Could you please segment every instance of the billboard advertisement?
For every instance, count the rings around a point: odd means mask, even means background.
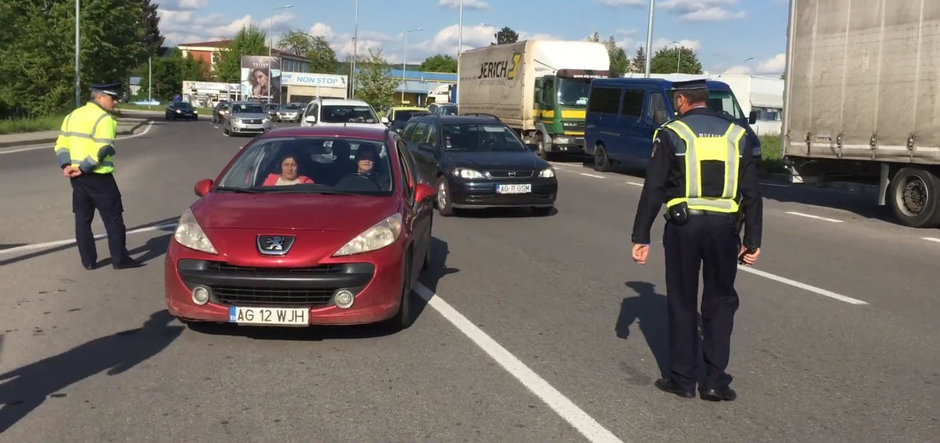
[[[281,74],[280,59],[276,57],[260,56],[241,56],[241,86],[243,99],[251,99],[266,102],[280,103],[281,90]]]

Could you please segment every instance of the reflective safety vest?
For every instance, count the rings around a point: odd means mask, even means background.
[[[105,174],[114,172],[113,156],[115,152],[113,145],[115,139],[117,122],[109,113],[92,101],[73,111],[63,121],[60,134],[56,142],[55,150],[60,168],[68,165],[77,166],[84,173],[92,173]]]
[[[738,199],[739,162],[741,157],[741,142],[746,132],[743,128],[733,123],[729,124],[727,131],[722,136],[699,137],[686,123],[676,119],[664,126],[674,131],[686,146],[676,146],[676,155],[685,157],[685,197],[673,198],[666,203],[667,207],[686,202],[690,209],[726,213],[737,213],[739,208]],[[721,195],[703,196],[702,164],[708,161],[722,162],[724,167],[723,184]]]

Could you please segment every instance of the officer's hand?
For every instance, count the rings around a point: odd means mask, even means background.
[[[637,263],[642,265],[646,264],[647,259],[649,252],[649,245],[645,244],[633,244],[632,254],[633,260]]]
[[[760,254],[760,248],[757,248],[753,254],[747,254],[743,256],[743,261],[745,265],[750,266],[754,264],[757,260]],[[747,249],[746,247],[742,246],[740,251],[739,256],[744,253]]]

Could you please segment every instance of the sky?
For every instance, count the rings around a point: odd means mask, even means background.
[[[789,0],[657,0],[653,33],[653,50],[679,44],[695,50],[707,74],[744,73],[778,76],[784,69]],[[507,26],[519,33],[521,39],[583,40],[597,31],[604,41],[611,37],[632,57],[638,47],[646,44],[649,0],[463,0],[463,26],[462,41],[464,50],[489,45],[500,28]],[[167,46],[231,38],[245,25],[254,24],[266,32],[269,27],[274,40],[292,29],[326,37],[341,61],[353,51],[356,0],[274,0],[265,2],[238,0],[152,0],[158,7],[161,32]],[[358,0],[359,54],[380,48],[389,63],[402,63],[407,35],[407,62],[416,64],[435,54],[457,55],[458,47],[459,0]],[[290,4],[290,8],[274,9]]]

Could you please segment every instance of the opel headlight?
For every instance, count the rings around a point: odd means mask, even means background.
[[[397,239],[401,232],[402,228],[402,218],[400,214],[396,213],[371,227],[350,241],[336,252],[333,256],[344,256],[358,254],[377,250],[385,247],[391,244]]]
[[[216,250],[197,222],[191,210],[187,209],[181,216],[177,227],[174,234],[175,240],[180,244],[188,248],[213,254],[217,254]]]
[[[473,169],[465,168],[456,168],[453,170],[453,174],[458,177],[465,179],[483,179],[484,177],[480,172]]]
[[[181,113],[181,110],[180,109],[176,109],[175,112],[177,113]]]
[[[544,169],[539,172],[539,177],[542,178],[551,178],[555,177],[555,174],[553,168],[549,167]]]

